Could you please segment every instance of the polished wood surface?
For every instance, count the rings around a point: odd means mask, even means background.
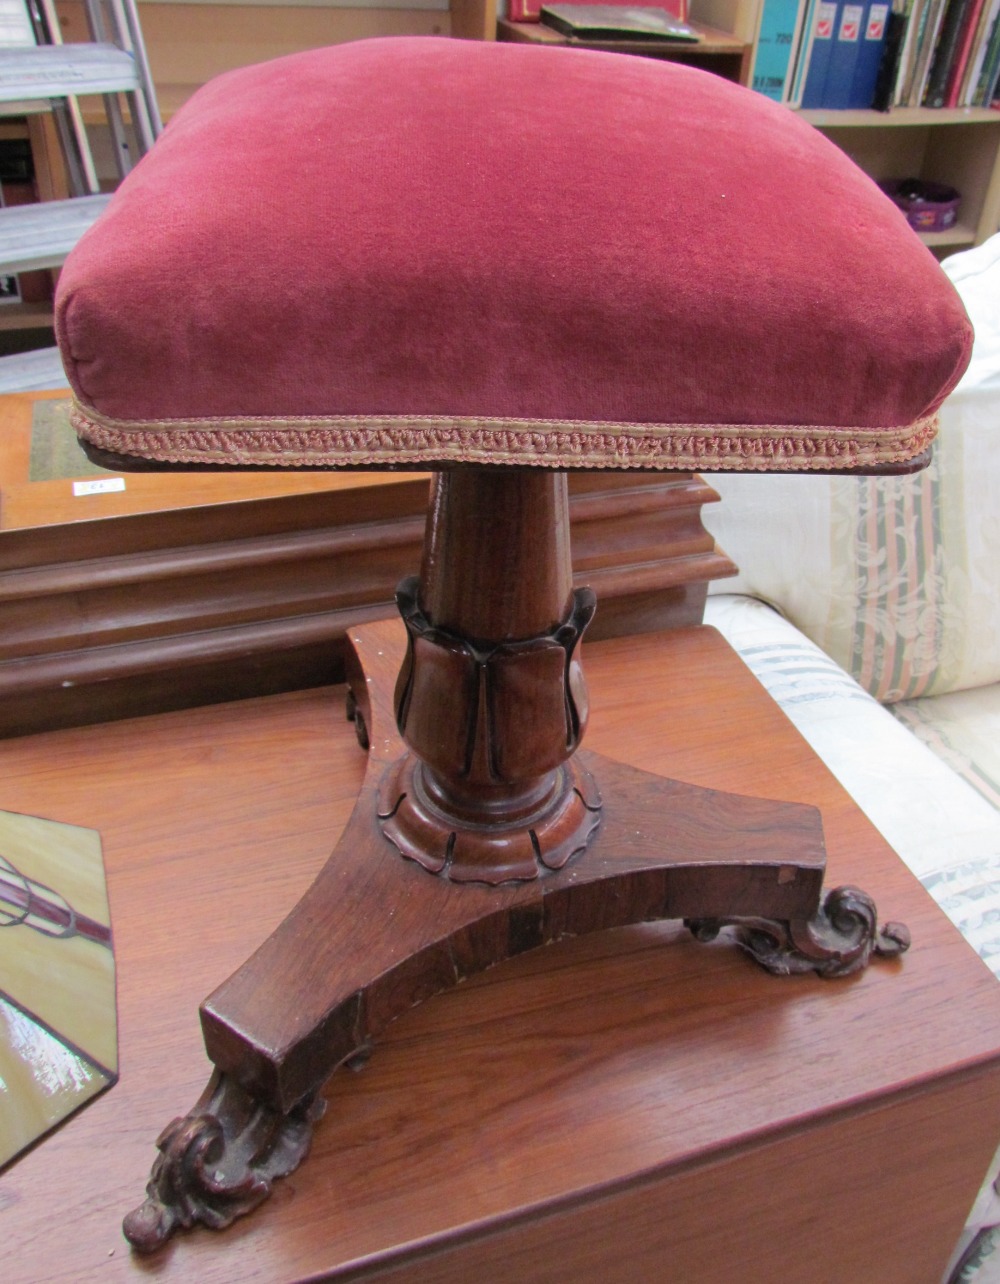
[[[5,620],[0,645],[0,737],[316,685],[342,680],[346,629],[362,621],[394,613],[393,594],[401,577],[418,571],[430,480],[418,474],[244,472],[128,474],[124,493],[73,496],[71,478],[31,483],[28,468],[33,407],[45,394],[0,398],[0,604]],[[700,622],[708,581],[736,570],[702,525],[701,508],[718,497],[701,478],[685,474],[585,474],[569,479],[575,580],[595,588],[601,603],[591,637]]]
[[[168,475],[128,474],[123,491],[80,496],[73,493],[72,478],[30,479],[33,407],[40,402],[69,400],[69,388],[61,390],[0,396],[0,534],[10,531],[50,531],[64,527],[84,531],[90,522],[112,523],[117,519],[151,514],[182,511],[329,492],[393,486],[427,474],[289,471],[176,473]]]
[[[553,632],[564,621],[571,608],[572,576],[568,490],[565,472],[523,472],[499,468],[463,468],[435,475],[421,566],[419,604],[434,627],[495,645]]]
[[[380,828],[402,854],[446,878],[499,884],[514,879],[536,879],[544,869],[555,869],[583,850],[599,822],[601,800],[587,773],[567,763],[577,749],[588,716],[585,685],[576,653],[583,632],[594,616],[595,596],[589,588],[574,591],[566,473],[499,469],[457,469],[434,476],[420,575],[405,579],[396,594],[408,641],[387,690],[396,690],[387,729],[398,730],[410,753],[379,791]],[[368,676],[364,685],[371,697],[376,678]]]
[[[676,923],[623,929],[528,954],[417,1008],[390,1027],[364,1072],[335,1076],[310,1158],[256,1215],[220,1236],[199,1229],[149,1264],[131,1257],[118,1228],[147,1174],[155,1131],[196,1097],[208,1071],[195,1014],[199,1000],[278,924],[318,872],[350,812],[365,769],[337,689],[315,690],[0,743],[0,805],[102,830],[118,963],[122,1080],[0,1176],[5,1280],[15,1283],[149,1278],[214,1281],[323,1278],[438,1281],[675,1280],[725,1284],[753,1273],[795,1284],[840,1284],[878,1277],[883,1284],[936,1284],[996,1144],[1000,1095],[1000,988],[715,633],[690,629],[587,646],[584,655],[594,708],[586,745],[628,764],[706,786],[818,805],[823,812],[831,881],[867,886],[886,914],[909,922],[916,944],[901,962],[878,965],[849,981],[770,977],[726,944],[698,945]]]
[[[732,916],[810,920],[818,907],[825,863],[820,816],[814,807],[737,795],[664,779],[588,751],[580,755],[577,769],[590,782],[592,817],[583,841],[553,861],[541,831],[527,868],[497,880],[471,856],[459,854],[460,834],[449,867],[427,861],[428,851],[407,852],[381,804],[386,783],[394,781],[403,746],[395,730],[391,693],[403,650],[403,630],[394,620],[352,632],[371,695],[369,709],[370,767],[356,807],[336,850],[305,896],[240,970],[205,1001],[201,1013],[207,1049],[214,1064],[254,1093],[264,1105],[286,1112],[313,1095],[336,1067],[370,1051],[390,1023],[419,1002],[519,954],[573,936],[649,921]],[[502,808],[495,820],[482,822],[484,844],[504,829]],[[382,833],[411,858],[402,861],[386,845]]]

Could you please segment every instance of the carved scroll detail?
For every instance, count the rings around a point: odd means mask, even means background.
[[[177,1228],[189,1228],[199,1221],[211,1229],[222,1229],[263,1202],[271,1192],[273,1180],[291,1173],[308,1154],[313,1125],[324,1114],[325,1102],[318,1097],[301,1104],[285,1116],[259,1102],[229,1076],[217,1070],[192,1112],[168,1125],[157,1139],[158,1154],[148,1183],[145,1202],[126,1216],[122,1225],[125,1236],[138,1251],[148,1253],[160,1248]]]
[[[845,886],[828,891],[815,916],[807,920],[782,920],[762,918],[738,917],[687,920],[687,926],[699,940],[710,941],[726,926],[734,926],[738,943],[772,974],[785,975],[813,971],[824,977],[841,977],[863,970],[874,956],[895,957],[908,950],[911,941],[909,929],[903,923],[889,922],[878,928],[876,907],[872,898],[861,889]]]

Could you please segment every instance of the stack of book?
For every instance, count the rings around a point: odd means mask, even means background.
[[[776,100],[802,108],[874,108],[885,111],[894,106],[958,107],[994,105],[1000,97],[1000,0],[832,0],[761,0],[751,77],[752,88]]]
[[[540,12],[541,22],[572,40],[593,41],[623,39],[694,43],[700,40],[699,33],[688,24],[679,20],[664,8],[652,6],[631,6],[571,3],[550,5],[543,2]]]
[[[507,0],[507,16],[511,22],[538,22],[541,18],[541,8],[545,0]],[[657,7],[672,18],[685,24],[689,18],[689,0],[659,0]],[[617,8],[623,11],[642,7],[642,0],[602,0],[602,8]],[[576,10],[590,7],[582,4],[559,6]],[[607,33],[609,20],[615,15],[606,15],[607,19],[602,28],[602,33]],[[620,30],[620,25],[616,25],[616,31],[611,34],[631,34]],[[557,25],[550,20],[547,25]]]

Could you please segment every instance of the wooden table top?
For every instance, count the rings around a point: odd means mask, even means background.
[[[426,481],[426,473],[324,470],[181,472],[105,473],[125,483],[123,490],[100,493],[73,494],[72,475],[33,480],[31,473],[33,418],[36,405],[47,402],[70,403],[69,389],[2,396],[0,400],[0,536],[9,531],[34,530],[166,512],[301,497],[337,491],[371,491],[376,488],[397,486],[418,478]],[[83,470],[77,476],[89,478]]]
[[[1000,987],[715,632],[699,628],[593,644],[583,653],[594,709],[586,744],[621,761],[703,785],[815,804],[823,811],[829,854],[828,886],[856,882],[873,894],[884,917],[907,921],[916,943],[902,962],[878,964],[849,981],[772,977],[725,944],[698,945],[676,922],[619,930],[526,955],[423,1005],[397,1022],[362,1073],[335,1075],[310,1157],[257,1213],[220,1236],[203,1230],[178,1237],[150,1263],[133,1257],[120,1233],[121,1215],[140,1202],[159,1130],[192,1106],[207,1077],[196,1006],[277,924],[318,871],[348,815],[364,769],[337,687],[0,742],[0,807],[96,828],[103,834],[118,971],[121,1081],[0,1174],[3,1279],[8,1283],[100,1280],[269,1281],[338,1277],[434,1280],[435,1250],[493,1226],[499,1235],[522,1219],[573,1206],[595,1192],[639,1191],[657,1172],[757,1154],[768,1136],[810,1136],[814,1121],[850,1109],[866,1119],[880,1102],[906,1099],[943,1078],[975,1084],[1000,1060]],[[997,1139],[986,1124],[955,1142],[955,1194],[932,1188],[919,1170],[891,1191],[912,1217],[955,1236]],[[878,1264],[850,1246],[883,1223],[885,1208],[874,1194],[860,1205],[868,1222],[816,1247],[837,1272],[815,1278],[905,1280],[892,1266],[892,1231]],[[544,1259],[483,1266],[481,1279],[560,1280],[558,1243]],[[785,1244],[774,1244],[772,1267],[780,1274]]]

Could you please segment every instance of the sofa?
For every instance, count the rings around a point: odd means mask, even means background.
[[[979,247],[951,256],[942,265],[963,299],[977,332],[970,368],[941,409],[941,427],[931,466],[919,475],[886,478],[719,475],[712,479],[722,502],[705,509],[705,525],[739,567],[739,577],[715,583],[704,618],[727,638],[823,760],[1000,979],[1000,238],[998,234]],[[1000,1279],[1000,1164],[999,1151],[945,1275],[949,1282],[993,1284]],[[984,1126],[1000,1132],[1000,1121],[983,1119]]]

